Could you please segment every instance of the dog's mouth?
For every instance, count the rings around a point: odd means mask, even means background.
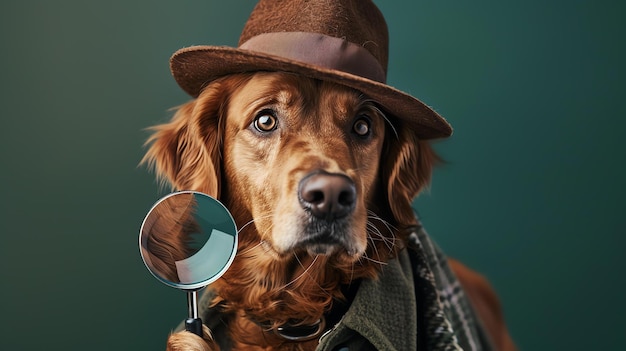
[[[330,256],[343,256],[350,260],[356,259],[361,253],[358,246],[355,242],[352,231],[353,227],[352,221],[347,218],[340,221],[328,221],[316,219],[309,219],[307,224],[299,227],[302,228],[292,235],[287,236],[291,239],[277,243],[273,240],[262,240],[261,245],[265,248],[266,252],[275,255],[276,258],[285,258],[297,253],[306,253],[311,256],[323,255]]]
[[[357,254],[357,250],[352,244],[348,230],[349,224],[344,221],[326,221],[315,220],[309,226],[299,242],[297,242],[294,248],[297,250],[299,248],[305,250],[312,255],[331,255],[335,253],[344,252],[349,256],[353,256]]]

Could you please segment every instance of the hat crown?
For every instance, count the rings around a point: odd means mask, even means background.
[[[388,31],[386,23],[382,14],[372,1],[368,0],[261,0],[254,9],[245,25],[239,40],[240,46],[251,38],[266,33],[289,32],[305,32],[316,33],[345,40],[362,47],[371,53],[386,73],[388,61]]]

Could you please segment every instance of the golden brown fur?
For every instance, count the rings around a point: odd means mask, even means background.
[[[218,198],[228,207],[240,229],[238,253],[229,270],[212,286],[218,294],[215,302],[236,315],[229,326],[236,350],[313,350],[317,340],[298,344],[286,343],[263,332],[255,320],[279,325],[293,319],[312,324],[330,309],[334,299],[343,299],[339,286],[362,277],[375,278],[383,262],[394,256],[405,242],[406,228],[416,223],[410,202],[429,181],[432,168],[437,158],[428,143],[417,139],[413,130],[383,112],[377,104],[354,90],[342,86],[285,73],[265,72],[233,75],[211,82],[196,99],[180,107],[171,122],[154,127],[145,162],[155,167],[159,176],[178,190],[197,190]],[[301,180],[318,171],[339,175],[352,181],[356,190],[354,209],[337,230],[341,235],[340,243],[320,243],[308,241],[303,233],[310,229],[311,216],[303,208],[297,196]],[[169,350],[197,349],[200,338],[185,332],[171,335],[168,345]],[[264,113],[276,114],[278,126],[269,133],[254,129],[255,119]],[[369,132],[364,138],[354,133],[364,114],[369,122]]]

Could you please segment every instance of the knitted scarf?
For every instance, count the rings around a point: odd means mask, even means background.
[[[418,303],[418,350],[482,350],[486,351],[494,349],[489,342],[484,329],[477,319],[461,286],[448,265],[446,257],[442,252],[432,241],[422,227],[418,227],[409,237],[409,255],[413,264],[416,295]],[[427,335],[419,336],[420,332]]]

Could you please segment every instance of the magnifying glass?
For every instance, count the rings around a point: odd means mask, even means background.
[[[198,315],[198,290],[212,283],[224,274],[235,257],[238,235],[236,225],[229,211],[217,200],[203,193],[192,191],[182,191],[169,194],[157,201],[143,220],[139,236],[140,253],[144,263],[153,276],[166,285],[187,291],[187,298],[189,315],[185,322],[185,329],[202,337],[202,322]]]

